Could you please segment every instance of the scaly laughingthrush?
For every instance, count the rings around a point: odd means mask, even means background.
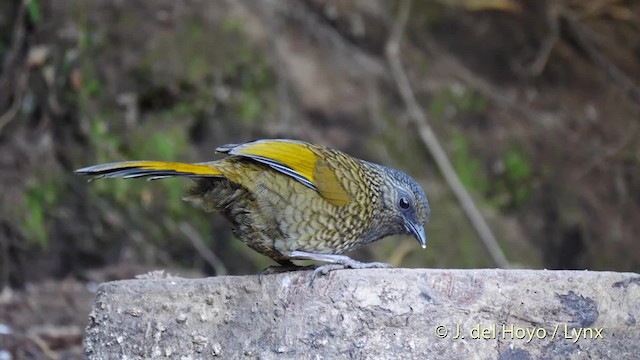
[[[295,266],[290,260],[315,260],[334,264],[317,268],[323,273],[339,268],[389,267],[383,263],[362,263],[341,254],[358,248],[390,235],[407,234],[413,235],[424,249],[426,245],[424,226],[429,221],[430,209],[425,193],[413,179],[401,171],[354,158],[342,152],[322,146],[294,140],[275,139],[220,146],[216,150],[229,156],[216,161],[190,164],[186,163],[150,161],[125,161],[92,166],[76,170],[77,174],[101,178],[122,177],[126,178],[149,177],[155,179],[178,176],[194,178],[195,184],[183,199],[199,204],[204,210],[221,212],[230,222],[235,235],[248,246],[288,268]]]

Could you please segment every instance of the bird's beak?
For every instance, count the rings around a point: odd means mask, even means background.
[[[405,220],[405,226],[408,231],[414,236],[419,243],[423,249],[426,248],[426,241],[427,239],[423,225],[419,225],[407,220],[406,222]]]

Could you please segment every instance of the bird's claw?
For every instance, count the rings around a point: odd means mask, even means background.
[[[323,265],[316,267],[312,274],[312,283],[318,275],[327,275],[330,271],[345,269],[345,265],[339,264],[325,264],[327,265]]]

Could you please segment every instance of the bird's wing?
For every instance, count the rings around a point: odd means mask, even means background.
[[[215,150],[220,152],[248,158],[267,165],[275,170],[287,175],[316,191],[331,204],[338,206],[345,206],[351,198],[342,185],[331,166],[320,157],[318,153],[313,151],[310,144],[302,141],[279,139],[272,140],[259,140],[242,144],[233,144],[221,146]]]

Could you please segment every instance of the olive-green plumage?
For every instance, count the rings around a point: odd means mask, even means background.
[[[248,246],[284,265],[291,265],[290,260],[309,259],[336,262],[353,268],[355,263],[366,266],[343,256],[337,256],[392,234],[410,234],[425,246],[424,225],[428,222],[430,210],[426,195],[415,181],[400,171],[354,158],[344,153],[326,147],[293,140],[260,140],[238,145],[225,145],[216,150],[230,155],[222,159],[207,163],[191,164],[144,161],[131,161],[92,166],[77,170],[79,174],[100,177],[142,177],[161,178],[171,176],[183,176],[195,178],[195,185],[184,198],[198,204],[208,211],[219,211],[230,221],[234,234]]]

